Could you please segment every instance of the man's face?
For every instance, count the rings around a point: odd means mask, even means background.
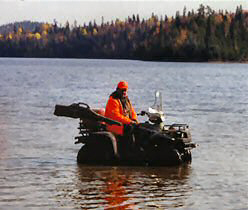
[[[127,91],[129,90],[125,89],[121,89],[122,97],[127,97]]]

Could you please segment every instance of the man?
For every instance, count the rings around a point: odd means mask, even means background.
[[[127,82],[122,80],[118,84],[116,91],[115,91],[111,94],[107,103],[105,112],[105,116],[109,118],[120,122],[123,124],[129,124],[136,123],[138,122],[137,117],[137,115],[133,108],[131,103],[128,97],[127,90],[128,92],[128,84]],[[119,135],[123,136],[124,132],[123,133],[124,127],[124,126],[111,125],[107,125],[107,130],[117,135]]]

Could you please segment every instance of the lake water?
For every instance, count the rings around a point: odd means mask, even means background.
[[[107,208],[134,209],[231,209],[248,209],[248,64],[180,63],[171,63],[117,60],[51,59],[30,59],[0,58],[0,209],[98,209]],[[86,102],[92,107],[104,107],[111,92],[115,89],[118,82],[123,79],[129,82],[129,96],[137,112],[146,109],[153,103],[155,89],[163,92],[163,107],[166,114],[166,123],[188,123],[191,127],[193,139],[200,146],[192,151],[193,159],[191,165],[176,167],[110,167],[77,165],[76,158],[80,145],[74,145],[74,138],[78,133],[78,120],[53,116],[55,103],[68,105],[74,102]]]

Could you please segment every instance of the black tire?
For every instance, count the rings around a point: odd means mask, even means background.
[[[79,163],[90,164],[94,164],[111,165],[114,160],[116,160],[115,156],[114,145],[114,136],[108,132],[97,132],[93,133],[90,133],[92,134],[88,137],[87,142],[84,146],[82,146],[78,153],[77,158],[77,162]]]
[[[160,146],[160,147],[158,146],[149,151],[147,158],[149,165],[160,166],[174,166],[179,165],[183,163],[182,157],[178,150],[170,148],[162,149],[165,147]]]
[[[83,163],[81,164],[86,163],[89,161],[89,153],[87,145],[83,145],[79,151],[77,155],[77,162],[79,163]]]
[[[100,145],[98,141],[98,145],[94,146],[94,150],[92,151],[93,155],[92,159],[98,162],[100,162],[104,164],[106,163],[108,166],[108,162],[111,162],[114,158],[114,153],[112,145],[110,142],[101,142]]]
[[[112,163],[115,159],[114,153],[112,147],[112,145],[105,143],[99,143],[98,141],[98,144],[87,144],[81,147],[81,148],[78,153],[77,158],[77,162],[83,164],[94,164],[111,165]]]

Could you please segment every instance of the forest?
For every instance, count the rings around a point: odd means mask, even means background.
[[[208,7],[201,4],[197,10],[187,11],[186,6],[181,14],[178,10],[173,17],[152,15],[148,19],[140,18],[139,14],[128,17],[124,20],[115,19],[117,20],[105,23],[102,17],[102,23],[98,24],[94,21],[78,26],[76,22],[71,26],[68,21],[64,26],[58,24],[56,20],[52,23],[46,23],[36,24],[35,28],[30,29],[14,24],[11,30],[0,33],[0,57],[31,57],[54,58],[90,58],[113,59],[135,59],[139,60],[199,62],[214,61],[221,61],[244,62],[248,61],[248,12],[243,10],[239,5],[234,13],[220,10],[217,12]]]

